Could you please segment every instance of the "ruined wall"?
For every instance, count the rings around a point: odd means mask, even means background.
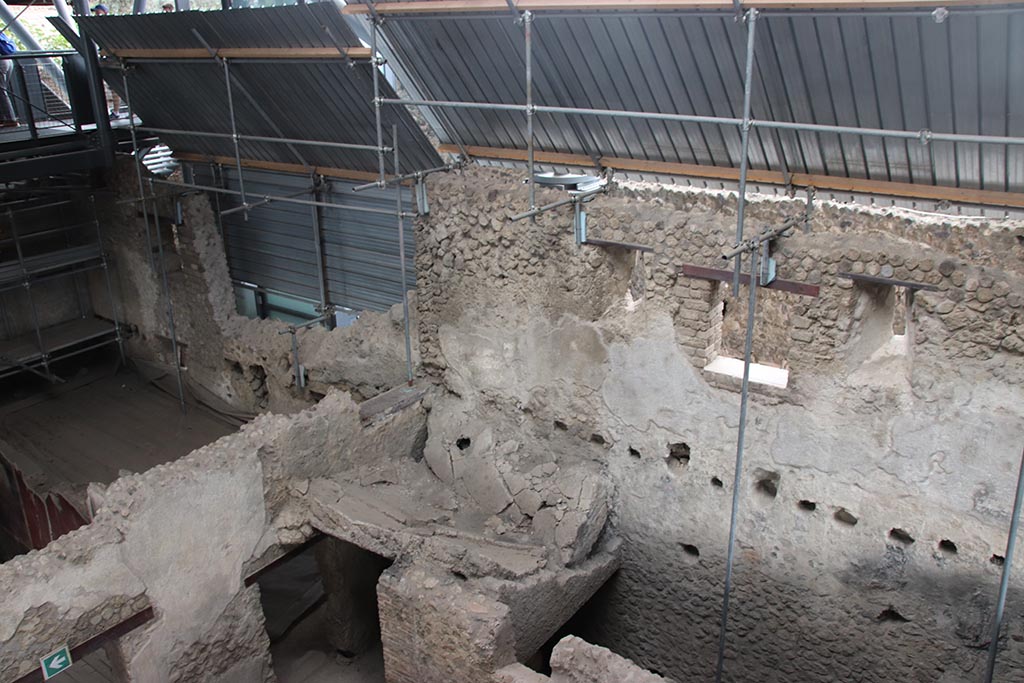
[[[957,222],[820,205],[776,250],[781,278],[821,284],[820,297],[761,296],[754,359],[791,369],[787,389],[754,388],[748,428],[727,668],[730,680],[757,681],[788,675],[800,680],[957,681],[976,676],[983,661],[1024,429],[1023,229],[992,222]],[[590,204],[591,236],[651,245],[653,255],[574,245],[568,211],[512,224],[507,218],[526,206],[526,192],[515,173],[477,169],[430,179],[432,214],[417,225],[420,337],[424,371],[449,389],[451,406],[481,422],[517,420],[523,433],[575,437],[580,452],[599,459],[616,488],[610,517],[622,542],[623,567],[579,621],[584,637],[659,673],[683,680],[707,680],[713,676],[738,419],[738,382],[702,370],[718,354],[740,355],[746,291],[736,302],[717,284],[678,276],[682,263],[724,268],[718,254],[735,236],[734,199],[633,186],[617,188]],[[861,272],[934,285],[938,292],[917,292],[906,336],[893,336],[901,310],[888,294],[839,276]],[[1024,670],[1022,605],[1012,594],[1000,671]],[[758,228],[804,212],[803,202],[752,203],[748,223]],[[561,198],[545,190],[537,204]]]
[[[160,236],[163,241],[177,334],[190,387],[201,400],[223,403],[243,413],[293,412],[311,404],[312,395],[296,388],[290,337],[283,322],[245,318],[237,313],[223,245],[209,198],[199,193],[182,197],[182,225],[172,225],[168,217],[177,215],[172,203],[173,188],[156,186],[160,195]],[[333,387],[349,391],[358,399],[370,398],[407,380],[401,305],[386,313],[364,312],[353,326],[329,331],[319,326],[298,332],[301,364],[305,366],[309,389],[321,395]],[[135,358],[173,368],[165,301],[159,274],[148,259],[145,223],[133,204],[109,203],[101,207],[109,246],[114,255],[120,299],[124,302],[124,316],[136,334],[127,347]],[[136,195],[133,166],[121,163],[111,173],[110,185],[117,190],[115,201]],[[150,222],[151,241],[155,244],[156,230]],[[94,286],[94,299],[100,301],[100,293]]]
[[[244,587],[244,579],[287,546],[309,540],[314,530],[292,504],[297,482],[338,473],[358,461],[408,457],[421,437],[425,415],[415,404],[400,414],[363,425],[358,408],[346,394],[333,392],[314,407],[292,416],[267,415],[177,461],[119,479],[106,488],[93,485],[89,493],[96,513],[92,522],[47,545],[0,566],[0,638],[0,680],[12,680],[38,667],[38,658],[66,642],[74,647],[150,605],[156,617],[117,641],[111,652],[124,681],[225,681],[248,683],[273,680],[257,586]]]

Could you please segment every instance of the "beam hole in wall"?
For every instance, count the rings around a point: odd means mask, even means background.
[[[563,431],[567,431],[568,427],[566,423],[560,420],[553,420],[553,427],[557,430]]]
[[[1002,555],[994,554],[990,557],[990,562],[994,565],[1002,567],[1005,563],[1005,559]]]
[[[628,453],[631,457],[639,459],[641,455],[640,451],[635,448],[631,446],[628,449]]]
[[[816,510],[816,503],[812,501],[806,500],[801,500],[798,502],[798,506],[801,510],[808,511],[812,511]]]
[[[671,468],[679,470],[684,469],[689,463],[691,456],[691,451],[689,445],[684,442],[675,443],[669,444],[669,453],[666,459],[666,464]]]
[[[943,539],[939,541],[938,547],[939,551],[945,554],[949,555],[953,555],[957,554],[958,550],[956,544],[952,541],[948,539]]]
[[[724,485],[721,479],[717,477],[711,477],[711,485],[717,488],[723,488]]]
[[[456,440],[455,445],[460,451],[464,451],[470,447],[471,443],[471,438],[463,436]]]
[[[693,558],[700,558],[700,551],[696,546],[691,544],[681,543],[680,545],[683,550],[685,554]]]
[[[900,528],[892,528],[889,533],[890,538],[905,545],[913,544],[916,540],[908,532]]]
[[[595,433],[590,436],[590,442],[599,445],[604,445],[607,443],[605,438],[599,434]]]
[[[844,508],[840,507],[834,512],[834,518],[839,522],[845,525],[851,526],[855,526],[859,521],[857,517]]]
[[[889,606],[878,615],[876,619],[880,622],[887,622],[906,623],[911,620],[903,615],[893,607]]]
[[[781,477],[779,473],[758,468],[754,470],[755,484],[755,490],[759,493],[769,498],[773,499],[777,497]]]

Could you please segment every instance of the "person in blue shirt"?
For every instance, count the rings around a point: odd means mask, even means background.
[[[18,127],[19,123],[9,95],[9,89],[11,85],[11,76],[13,69],[13,60],[5,57],[16,53],[17,49],[14,43],[4,32],[0,30],[0,128]]]

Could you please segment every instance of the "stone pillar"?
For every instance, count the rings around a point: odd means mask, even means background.
[[[327,596],[326,611],[327,638],[333,647],[347,656],[363,653],[372,648],[381,639],[376,594],[376,585],[381,574],[390,564],[389,560],[345,541],[329,537],[316,545],[316,557]]]
[[[507,606],[473,589],[472,582],[462,581],[444,569],[414,565],[398,571],[390,570],[382,575],[377,587],[387,683],[479,683],[492,680],[494,671],[515,662],[515,637]]]

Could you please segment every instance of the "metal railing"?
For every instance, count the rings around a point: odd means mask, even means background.
[[[89,96],[89,88],[84,62],[75,50],[21,52],[3,57],[12,63],[0,95],[8,99],[19,126],[0,127],[0,140],[31,138],[36,139],[43,136],[65,133],[81,132],[95,123]],[[6,118],[7,114],[1,110],[4,103],[0,100],[0,118]]]

